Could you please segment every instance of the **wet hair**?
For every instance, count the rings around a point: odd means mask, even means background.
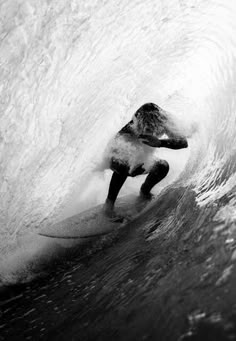
[[[149,117],[155,117],[161,124],[162,122],[164,123],[167,119],[165,115],[164,116],[164,111],[157,105],[153,103],[147,103],[143,105],[136,111],[135,116],[136,117],[145,116],[145,115]]]
[[[144,128],[149,126],[150,130],[154,131],[156,130],[158,126],[164,126],[167,120],[167,118],[165,115],[165,113],[160,107],[153,103],[147,103],[143,105],[135,112],[134,116],[137,120],[137,129],[140,133],[141,132],[146,129]]]

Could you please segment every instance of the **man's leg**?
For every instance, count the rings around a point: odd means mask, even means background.
[[[123,185],[129,174],[129,167],[123,164],[121,164],[117,161],[115,160],[111,160],[111,168],[113,172],[109,187],[107,199],[106,199],[104,207],[104,211],[107,216],[111,217],[115,216],[113,211],[115,202],[119,193],[119,192]]]
[[[114,171],[110,182],[108,194],[107,199],[108,200],[114,204],[118,195],[119,192],[124,183],[127,178],[128,174],[126,173],[118,173]]]
[[[140,195],[146,198],[151,198],[151,194],[150,192],[152,188],[166,176],[169,170],[169,165],[167,161],[163,160],[158,160],[151,169],[145,181],[142,185],[140,191]]]

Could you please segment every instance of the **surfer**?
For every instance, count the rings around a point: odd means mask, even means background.
[[[169,163],[165,160],[152,160],[152,156],[155,148],[161,148],[180,149],[188,147],[187,139],[179,134],[175,129],[173,124],[165,111],[155,104],[151,103],[146,103],[137,110],[129,123],[124,126],[116,135],[111,146],[110,161],[110,168],[113,172],[109,187],[107,198],[104,205],[104,214],[111,218],[115,217],[114,210],[114,205],[119,192],[128,176],[133,177],[143,174],[148,174],[140,189],[140,198],[143,200],[150,200],[152,196],[151,192],[152,188],[164,178],[165,178],[169,171]]]

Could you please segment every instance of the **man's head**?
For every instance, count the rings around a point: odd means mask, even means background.
[[[165,123],[167,119],[165,115],[163,110],[155,104],[151,103],[147,103],[145,104],[139,108],[133,116],[131,123],[133,128],[137,135],[145,134],[146,135],[158,135],[164,133],[164,129]]]

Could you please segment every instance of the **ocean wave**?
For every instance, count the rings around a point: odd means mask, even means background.
[[[89,1],[86,5],[74,5],[69,1],[48,6],[18,1],[17,14],[12,6],[10,0],[2,1],[1,8],[4,18],[1,28],[2,59],[0,148],[1,152],[1,231],[0,254],[3,262],[19,246],[19,242],[38,228],[54,222],[104,201],[111,173],[105,169],[104,152],[108,142],[144,102],[154,102],[170,112],[189,138],[189,147],[187,151],[158,150],[158,157],[167,159],[170,164],[170,174],[156,189],[156,194],[168,186],[180,187],[189,188],[195,194],[194,201],[208,217],[207,210],[217,207],[220,219],[224,219],[226,226],[234,218],[235,200],[236,115],[235,85],[236,81],[235,53],[236,45],[236,25],[234,16],[236,5],[232,2],[218,1],[165,5],[161,2],[150,1],[148,6],[137,1],[131,3],[125,1],[118,11],[112,4]],[[128,181],[121,194],[137,193],[143,178]],[[192,208],[187,205],[189,199],[188,195],[176,203],[175,214],[183,205],[186,216],[190,216]],[[172,229],[176,220],[171,213],[162,224]],[[35,248],[37,243],[32,241]]]

